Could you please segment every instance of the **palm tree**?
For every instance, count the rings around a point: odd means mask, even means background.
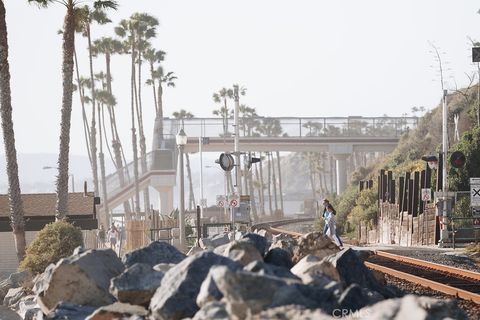
[[[150,68],[150,74],[151,78],[146,80],[146,84],[152,86],[155,106],[155,126],[154,131],[159,140],[153,145],[154,149],[158,148],[161,144],[163,140],[163,116],[164,112],[163,107],[163,83],[168,87],[175,87],[175,81],[177,78],[172,71],[165,73],[162,66],[155,67],[155,64],[160,64],[165,58],[166,52],[159,50],[157,51],[152,48],[148,48],[144,54],[145,59],[149,62]],[[158,80],[158,87],[155,86]]]
[[[17,258],[19,262],[24,259],[26,243],[25,236],[25,228],[24,213],[18,174],[18,169],[12,115],[10,79],[8,56],[8,44],[6,20],[5,19],[6,12],[3,0],[0,0],[0,109],[6,160],[6,170],[8,178],[9,188],[10,222],[14,236]]]
[[[193,188],[193,183],[190,164],[189,156],[187,152],[184,152],[185,156],[187,173],[189,182],[189,210],[193,210],[194,209],[196,205]],[[172,114],[174,118],[181,121],[181,128],[185,127],[184,126],[184,119],[189,119],[194,118],[193,114],[183,109],[181,109],[181,110]]]
[[[131,59],[131,77],[130,81],[131,113],[132,146],[133,156],[134,178],[135,194],[134,212],[138,215],[140,211],[140,199],[139,182],[138,159],[137,141],[135,119],[136,91],[135,80],[136,70],[135,72],[136,44],[136,34],[134,31],[133,22],[128,20],[123,19],[115,29],[115,33],[119,36],[126,39],[124,43],[124,47],[126,52],[130,49]]]
[[[111,57],[113,54],[122,53],[124,49],[120,41],[107,37],[103,37],[94,41],[92,49],[95,56],[99,54],[104,54],[105,58],[106,74],[106,88],[108,93],[113,97],[112,87],[111,62]],[[120,186],[125,186],[125,179],[124,164],[127,164],[122,159],[122,146],[119,135],[117,125],[114,104],[110,104],[106,103],[109,116],[112,140],[111,142],[114,158],[114,163],[119,180]],[[131,213],[130,203],[127,200],[123,205],[126,213]]]
[[[223,117],[222,118],[223,124],[223,133],[224,137],[225,137],[229,136],[228,129],[228,119],[231,115],[229,112],[227,103],[227,99],[233,99],[233,89],[222,88],[218,92],[214,93],[212,97],[214,102],[217,103],[223,104],[218,110],[214,110],[212,114]]]
[[[89,63],[90,78],[91,86],[92,110],[90,132],[91,161],[94,187],[94,192],[98,196],[99,188],[97,162],[97,148],[96,125],[96,104],[95,85],[93,67],[93,54],[91,36],[91,25],[94,21],[102,25],[111,22],[107,17],[105,12],[100,8],[91,9],[88,5],[84,6],[75,8],[75,24],[76,32],[83,33],[81,34],[87,38],[88,47]]]
[[[75,44],[75,9],[78,3],[76,0],[28,0],[29,3],[35,3],[41,7],[47,7],[53,3],[60,3],[64,5],[67,11],[64,22],[63,43],[63,61],[62,65],[63,81],[63,91],[60,127],[61,125],[59,158],[57,164],[59,171],[56,184],[57,190],[56,219],[64,219],[68,212],[68,190],[69,168],[69,154],[70,132],[73,86],[73,69],[74,63],[73,59]],[[116,9],[118,3],[112,0],[108,1],[97,0],[93,2],[95,8],[111,8]]]

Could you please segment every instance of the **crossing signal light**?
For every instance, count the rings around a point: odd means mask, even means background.
[[[247,167],[249,168],[247,169],[250,169],[252,165],[252,164],[257,163],[261,161],[261,158],[254,157],[250,157],[248,163]]]
[[[460,168],[464,166],[466,161],[466,157],[465,156],[462,152],[458,151],[454,151],[450,157],[450,164],[455,168]]]

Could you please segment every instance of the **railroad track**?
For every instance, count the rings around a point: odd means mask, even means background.
[[[289,219],[274,221],[258,223],[254,225],[252,225],[251,229],[253,230],[258,229],[258,230],[262,229],[266,229],[270,231],[273,235],[281,234],[281,233],[290,235],[294,237],[300,237],[303,235],[300,233],[286,230],[278,228],[278,227],[287,225],[292,224],[306,222],[313,222],[315,218],[298,218],[296,219]]]
[[[445,294],[452,295],[465,300],[470,300],[480,305],[480,273],[470,271],[417,259],[393,254],[381,251],[377,251],[365,261],[365,265],[369,268],[415,284],[420,285]],[[288,224],[280,221],[266,226],[273,234],[278,234],[283,233],[298,237],[303,235],[299,233],[285,230],[277,227]]]
[[[426,261],[393,254],[377,250],[376,254],[368,258],[365,264],[368,268],[382,272],[390,275],[446,294],[451,295],[480,304],[480,273],[433,263]]]

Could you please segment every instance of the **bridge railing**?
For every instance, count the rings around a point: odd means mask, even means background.
[[[280,136],[295,137],[321,136],[328,137],[344,136],[349,137],[367,136],[376,137],[395,137],[400,136],[409,129],[412,129],[417,126],[418,118],[414,117],[346,117],[342,118],[330,117],[309,117],[305,118],[279,117],[274,118],[268,117],[244,117],[239,119],[239,128],[241,136],[257,137],[276,137]],[[234,131],[234,126],[233,117],[227,119],[217,118],[193,118],[184,120],[164,118],[164,135],[175,135],[182,126],[189,137],[199,136],[208,137],[230,137]]]

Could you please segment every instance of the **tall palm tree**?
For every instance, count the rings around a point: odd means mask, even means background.
[[[0,0],[0,109],[6,160],[6,170],[8,178],[9,190],[10,216],[10,222],[14,236],[17,258],[19,262],[24,259],[26,243],[25,236],[25,226],[23,206],[19,181],[17,160],[12,115],[10,79],[8,56],[8,43],[6,19],[5,20],[6,12],[3,0]]]
[[[279,191],[280,201],[280,208],[282,217],[285,213],[284,212],[283,193],[282,183],[281,166],[281,161],[280,152],[278,151],[276,151],[277,164],[278,174]]]
[[[193,210],[194,209],[196,205],[193,188],[193,183],[190,164],[189,155],[186,151],[185,155],[187,174],[189,182],[189,210]],[[174,118],[181,121],[181,126],[183,129],[184,125],[184,119],[189,119],[194,118],[193,114],[183,109],[181,109],[181,110],[172,114]]]
[[[115,54],[122,53],[124,49],[122,43],[118,40],[107,37],[103,37],[94,41],[92,49],[95,56],[101,54],[105,55],[106,78],[106,88],[108,93],[113,97],[112,86],[111,61],[111,56]],[[111,141],[111,145],[114,157],[114,163],[119,180],[120,186],[125,186],[125,175],[129,173],[124,171],[126,163],[122,158],[122,145],[118,131],[116,116],[116,111],[114,105],[107,104],[107,108],[109,116],[112,140]],[[130,203],[126,200],[123,205],[126,213],[131,213]]]
[[[148,48],[144,54],[145,59],[149,62],[150,68],[150,79],[147,79],[146,84],[152,86],[154,99],[155,113],[155,126],[154,131],[159,140],[155,142],[153,148],[155,149],[162,145],[163,137],[163,116],[164,112],[163,107],[163,83],[168,87],[175,87],[175,81],[177,78],[172,71],[165,73],[163,67],[159,64],[164,61],[166,53],[160,50],[156,50],[152,48]],[[156,85],[158,80],[158,88]]]
[[[134,178],[135,193],[134,210],[137,216],[140,212],[140,199],[139,180],[138,159],[137,140],[135,118],[136,103],[136,88],[135,84],[136,68],[135,64],[136,58],[136,35],[134,26],[132,21],[123,19],[115,29],[115,33],[120,37],[125,39],[124,44],[124,48],[125,52],[130,51],[131,57],[131,71],[130,88],[131,120],[132,142]]]
[[[93,55],[91,35],[91,26],[93,22],[103,25],[112,21],[107,18],[106,13],[100,8],[95,8],[93,9],[87,5],[84,6],[75,8],[75,26],[76,32],[82,33],[83,36],[87,38],[89,62],[89,66],[91,87],[92,108],[90,132],[91,161],[93,180],[94,188],[94,192],[98,197],[99,193],[99,184],[97,162],[97,143],[96,112],[95,113],[96,106],[95,85],[93,67]]]
[[[228,129],[228,118],[232,115],[229,111],[227,103],[228,98],[229,99],[233,99],[233,89],[222,88],[218,92],[214,93],[212,97],[214,102],[219,104],[220,102],[221,106],[218,110],[214,110],[212,114],[223,117],[222,118],[223,124],[223,133],[224,137],[225,137],[229,136]]]
[[[72,104],[73,82],[73,68],[74,64],[73,60],[75,44],[75,9],[78,3],[76,0],[28,0],[29,3],[35,3],[41,7],[47,7],[53,3],[62,3],[66,8],[66,15],[64,20],[63,45],[63,61],[62,65],[63,81],[63,92],[62,96],[60,145],[59,156],[57,163],[59,170],[56,183],[57,189],[56,219],[64,219],[68,212],[68,190],[69,168],[69,153],[70,131]],[[116,9],[118,3],[112,0],[108,1],[97,0],[93,2],[95,8],[111,8]]]

